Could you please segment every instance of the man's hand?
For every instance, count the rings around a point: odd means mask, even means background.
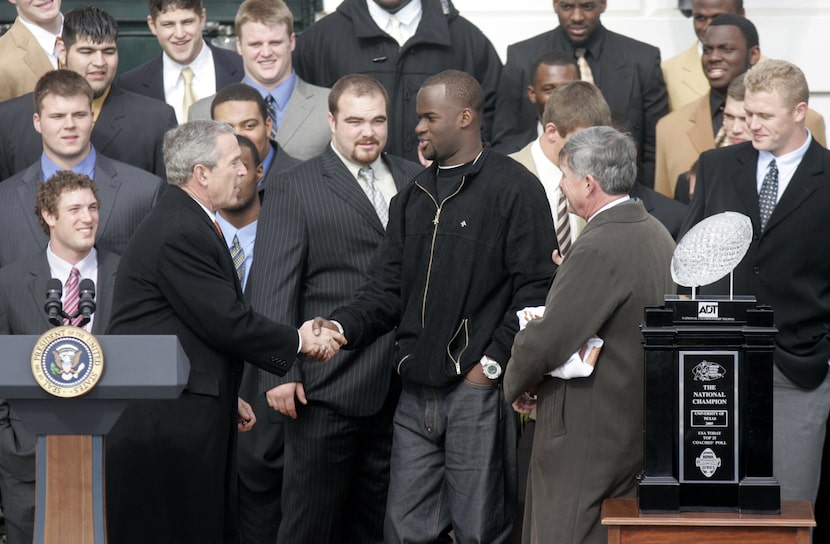
[[[347,342],[344,336],[338,332],[337,327],[329,321],[319,317],[312,320],[306,321],[299,330],[302,338],[302,353],[308,358],[326,362],[338,352],[341,346]]]
[[[552,255],[551,255],[553,263],[559,266],[562,264],[564,258],[560,253],[559,249],[555,249],[554,251],[553,249]]]
[[[532,410],[536,408],[537,404],[537,399],[534,393],[532,396],[530,393],[526,392],[513,401],[512,406],[515,411],[521,414],[530,414]]]
[[[289,382],[273,388],[266,392],[266,399],[269,406],[283,414],[297,420],[297,415],[295,401],[295,397],[301,403],[305,405],[307,402],[302,382]]]
[[[471,382],[480,385],[492,385],[498,383],[498,380],[491,380],[487,378],[480,363],[476,363],[465,376],[466,379]]]
[[[250,430],[256,422],[256,416],[250,404],[241,398],[238,397],[238,421],[237,426],[238,432],[246,432]]]

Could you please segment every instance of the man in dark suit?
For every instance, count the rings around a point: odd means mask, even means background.
[[[38,222],[49,237],[48,245],[39,253],[0,269],[0,334],[20,334],[39,335],[53,327],[43,309],[47,283],[52,278],[59,278],[66,284],[74,269],[77,273],[77,280],[90,277],[97,285],[96,309],[91,322],[84,327],[96,334],[104,333],[109,321],[113,286],[119,257],[105,251],[95,251],[94,244],[99,216],[99,201],[95,183],[86,176],[63,170],[38,186],[35,209]],[[0,399],[0,492],[3,496],[7,544],[31,544],[34,536],[35,485],[35,455],[36,437],[27,430],[7,401]],[[69,290],[64,289],[64,305]]]
[[[101,199],[100,222],[97,241],[97,247],[120,255],[135,229],[153,205],[162,187],[162,182],[159,178],[132,166],[112,160],[97,152],[89,140],[93,129],[92,89],[82,76],[70,70],[59,70],[46,73],[37,84],[34,94],[35,110],[34,127],[41,134],[43,151],[38,160],[21,172],[0,183],[0,228],[5,234],[0,240],[0,267],[33,254],[46,244],[47,238],[30,212],[37,185],[59,170],[71,170],[88,176],[96,181]]]
[[[493,142],[497,147],[514,133],[525,131],[537,121],[536,109],[525,99],[525,90],[530,81],[532,62],[543,52],[554,49],[564,51],[578,60],[582,79],[594,82],[602,92],[611,109],[615,123],[633,135],[638,145],[638,180],[653,187],[655,152],[655,127],[658,120],[668,112],[667,95],[660,67],[660,54],[658,48],[607,30],[600,22],[600,16],[606,9],[606,0],[554,0],[553,5],[559,20],[559,27],[508,47],[507,60],[500,79],[496,102],[496,114],[493,131]],[[509,153],[516,149],[503,149]]]
[[[117,23],[111,15],[96,7],[81,7],[67,13],[64,19],[62,39],[58,46],[58,55],[63,67],[78,73],[87,80],[94,92],[93,109],[95,123],[92,134],[92,143],[97,151],[119,161],[127,163],[164,178],[165,174],[161,149],[164,132],[177,124],[172,108],[149,98],[125,91],[112,83],[118,67]],[[30,124],[35,107],[31,93],[0,104],[0,126],[15,127],[15,130],[0,131],[0,179],[5,179],[21,171],[30,165],[41,155],[43,148],[40,136]]]
[[[830,291],[827,287],[830,274],[830,254],[825,249],[830,229],[830,152],[817,143],[805,126],[809,89],[802,71],[786,61],[768,60],[746,71],[744,110],[753,141],[702,153],[697,169],[695,190],[684,231],[704,218],[725,211],[741,212],[751,218],[755,234],[747,254],[733,272],[735,293],[750,294],[774,309],[777,329],[773,386],[773,470],[781,485],[781,500],[815,500],[826,424],[830,410],[830,380],[827,369],[830,358]],[[701,288],[701,294],[727,294],[726,280]]]
[[[131,402],[109,434],[106,451],[108,526],[109,540],[120,543],[149,542],[161,538],[170,542],[235,542],[238,537],[235,508],[237,399],[243,359],[270,372],[283,374],[290,369],[298,352],[326,360],[337,351],[344,338],[338,334],[313,335],[309,326],[302,329],[276,323],[253,311],[244,301],[234,263],[214,221],[215,210],[235,205],[240,181],[246,172],[235,135],[228,125],[211,121],[194,121],[172,130],[165,138],[164,153],[170,186],[133,236],[123,256],[113,296],[113,310],[109,334],[176,334],[191,364],[187,388],[176,400]]]
[[[365,278],[371,258],[384,235],[390,199],[422,169],[418,165],[383,153],[387,138],[387,92],[377,80],[367,75],[347,75],[336,82],[329,96],[332,146],[320,155],[268,183],[258,231],[257,254],[251,284],[252,305],[276,321],[299,324],[348,302]],[[283,378],[262,373],[268,405],[291,418],[285,422],[285,471],[282,502],[283,518],[277,541],[301,543],[324,542],[382,542],[392,431],[392,416],[400,387],[392,377],[392,335],[386,335],[362,349],[341,354],[326,365],[297,363]],[[262,467],[277,443],[258,453]]]
[[[237,134],[245,136],[256,145],[263,167],[263,176],[259,181],[259,190],[263,190],[268,181],[276,177],[279,173],[297,165],[301,162],[288,154],[276,141],[270,138],[272,125],[272,121],[267,112],[267,105],[257,90],[243,83],[234,83],[217,93],[210,107],[210,118],[217,121],[225,122],[231,125]]]
[[[271,139],[277,141],[291,156],[301,160],[307,160],[319,154],[328,146],[330,139],[329,127],[326,118],[328,89],[307,83],[296,74],[293,68],[291,55],[295,47],[294,19],[290,10],[283,0],[246,0],[239,6],[235,21],[237,50],[242,57],[245,75],[241,82],[253,87],[268,104],[268,116],[271,120]],[[197,101],[190,110],[190,120],[209,118],[213,96]],[[263,47],[266,42],[270,47]]]
[[[239,81],[242,76],[242,61],[237,53],[207,44],[202,36],[206,20],[206,13],[201,0],[149,0],[150,14],[147,18],[148,26],[159,42],[162,52],[143,64],[123,74],[119,79],[119,83],[124,89],[166,102],[174,108],[178,122],[186,122],[189,107],[199,99],[210,95],[230,84]]]

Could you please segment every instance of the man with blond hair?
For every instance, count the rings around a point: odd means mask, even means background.
[[[309,84],[297,76],[292,63],[292,55],[296,41],[293,15],[283,0],[247,0],[240,5],[236,15],[237,50],[243,59],[244,75],[242,82],[256,89],[265,101],[270,122],[270,138],[278,143],[288,155],[301,160],[310,159],[326,149],[330,140],[330,134],[327,119],[327,103],[328,89]],[[210,119],[212,96],[199,101],[190,109],[190,119]],[[264,156],[262,161],[269,162]]]
[[[809,90],[803,71],[787,61],[769,60],[750,69],[743,78],[746,87],[744,109],[752,141],[702,153],[698,164],[694,196],[683,231],[705,218],[725,211],[737,211],[750,217],[755,233],[747,254],[734,271],[734,292],[754,295],[760,304],[770,305],[775,312],[776,336],[773,376],[773,470],[781,485],[781,500],[815,500],[830,402],[830,379],[827,366],[830,359],[830,290],[826,289],[830,269],[830,252],[815,250],[826,245],[830,224],[830,152],[819,144],[805,125]],[[723,280],[701,289],[702,294],[726,294],[728,287]]]

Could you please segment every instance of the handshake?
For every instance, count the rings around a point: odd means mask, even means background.
[[[310,359],[326,362],[339,352],[341,346],[347,343],[346,338],[341,334],[337,325],[332,322],[321,317],[317,317],[312,320],[305,321],[299,330],[302,341],[301,353]]]

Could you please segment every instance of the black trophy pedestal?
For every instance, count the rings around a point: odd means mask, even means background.
[[[639,487],[639,505],[643,513],[690,511],[738,511],[746,513],[780,513],[780,489],[772,471],[772,372],[775,329],[772,309],[756,305],[754,297],[712,298],[691,301],[668,296],[663,307],[646,309],[643,329],[645,358],[645,471]]]

